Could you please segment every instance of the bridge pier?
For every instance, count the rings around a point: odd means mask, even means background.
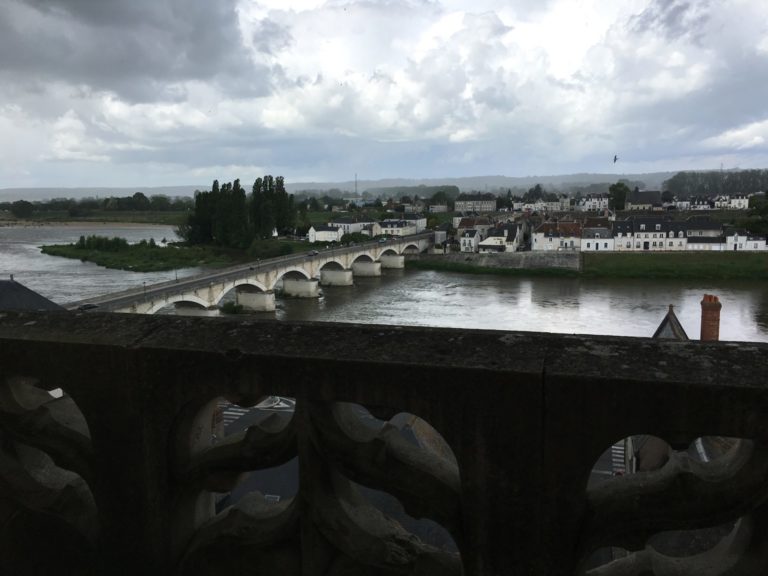
[[[283,286],[285,295],[290,297],[305,298],[312,298],[319,297],[319,282],[316,278],[308,279],[295,279],[283,278]]]
[[[388,254],[380,256],[381,268],[386,269],[403,269],[405,266],[404,262],[405,262],[403,255],[394,255]]]
[[[353,262],[352,268],[354,276],[367,277],[376,277],[381,276],[382,262]]]
[[[266,292],[259,291],[241,290],[239,286],[236,290],[236,303],[240,305],[245,309],[250,311],[267,312],[275,311],[275,296],[274,291],[270,290]]]
[[[320,284],[324,286],[349,286],[353,285],[353,271],[350,269],[339,270],[333,269],[331,270],[321,270]]]

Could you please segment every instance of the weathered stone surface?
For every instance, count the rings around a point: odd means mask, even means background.
[[[285,573],[324,574],[575,574],[596,547],[626,546],[640,551],[599,570],[594,574],[764,574],[768,568],[765,522],[768,395],[768,344],[668,342],[645,339],[425,328],[128,315],[0,312],[0,520],[32,537],[36,525],[81,549],[85,568],[104,574],[234,573],[285,566]],[[700,436],[728,436],[749,440],[722,460],[692,464],[676,453],[658,470],[612,479],[588,491],[586,482],[594,461],[614,441],[633,434],[652,434],[680,448]],[[246,471],[274,465],[298,454],[300,487],[297,497],[280,509],[248,504],[216,514],[211,490],[227,489]],[[272,422],[216,444],[210,426],[217,397],[249,407],[268,394],[296,397],[296,411],[291,422]],[[708,553],[707,561],[723,570],[702,573],[702,560],[668,558],[646,547],[647,538],[661,530],[703,527],[741,518],[729,540]],[[462,558],[427,546],[357,495],[352,481],[389,491],[412,513],[439,521],[451,532]],[[453,456],[446,459],[401,443],[387,425],[373,432],[362,429],[342,403],[359,403],[380,419],[404,412],[423,418],[443,437]],[[0,532],[0,573],[31,574],[36,564],[13,552],[21,532]],[[62,387],[68,396],[55,404],[39,392]],[[76,561],[51,549],[65,574]],[[35,389],[19,389],[19,382],[34,383]]]

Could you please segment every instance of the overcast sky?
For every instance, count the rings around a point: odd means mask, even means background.
[[[250,181],[266,173],[285,175],[287,182],[411,177],[423,178],[498,174],[517,176],[588,172],[639,172],[689,169],[768,168],[768,2],[761,0],[264,0],[0,0],[0,188],[27,186],[141,186],[208,183],[213,179]]]

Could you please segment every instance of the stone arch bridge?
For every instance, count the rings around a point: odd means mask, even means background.
[[[191,304],[206,308],[216,307],[227,294],[234,290],[237,303],[252,311],[271,311],[275,309],[275,289],[281,284],[285,296],[310,298],[320,296],[319,286],[337,286],[352,285],[354,277],[380,276],[382,268],[404,268],[404,254],[423,252],[432,245],[434,236],[431,232],[406,237],[315,251],[310,244],[307,252],[247,264],[181,279],[110,294],[73,303],[70,308],[95,307],[107,311],[152,314],[169,305],[180,303]]]

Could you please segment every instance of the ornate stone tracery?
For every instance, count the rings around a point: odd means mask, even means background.
[[[230,574],[458,574],[721,575],[764,574],[768,568],[768,439],[764,423],[768,414],[768,346],[478,331],[97,314],[0,313],[0,572],[31,575],[45,568],[63,573]],[[617,439],[639,433],[656,435],[674,448],[659,469],[614,478],[586,487],[595,458]],[[232,490],[246,473],[277,466],[298,457],[299,492],[275,504],[255,492],[217,513],[214,495]],[[247,407],[270,395],[295,397],[295,413],[270,415],[241,433],[215,438],[214,414],[220,397]],[[396,498],[410,517],[430,519],[448,530],[461,555],[426,543],[371,504],[360,487],[382,491]],[[666,531],[710,527],[734,521],[733,532],[705,553],[680,558],[662,555],[651,542]],[[681,450],[703,435],[742,438],[722,458],[696,462]],[[402,412],[435,429],[431,442],[407,441],[393,421]],[[586,564],[594,550],[605,547],[624,548],[628,555],[596,569]],[[58,387],[65,393],[57,399],[48,392]]]

